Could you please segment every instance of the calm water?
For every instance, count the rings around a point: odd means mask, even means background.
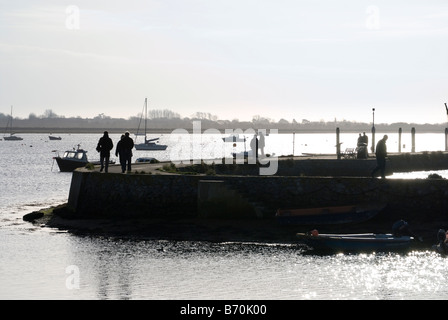
[[[99,158],[94,146],[101,135],[73,134],[62,134],[62,141],[49,141],[46,134],[23,134],[24,141],[0,141],[0,174],[2,181],[0,188],[0,299],[230,299],[448,299],[448,286],[445,277],[448,272],[448,260],[428,251],[417,251],[406,254],[342,254],[321,256],[311,254],[302,247],[295,245],[250,243],[224,243],[153,241],[135,241],[110,238],[78,236],[22,222],[22,216],[34,210],[66,202],[72,173],[61,173],[52,159],[57,149],[61,152],[78,144],[89,152],[90,160]],[[271,135],[266,138],[266,152],[277,155],[299,154],[307,152],[334,153],[335,134],[296,135]],[[153,156],[161,160],[167,160],[175,143],[184,143],[184,150],[190,150],[194,158],[227,154],[234,149],[222,144],[221,135],[203,135],[196,141],[201,147],[189,147],[193,137],[162,135],[161,143],[170,145],[165,152],[153,152],[135,151],[135,156]],[[422,134],[417,136],[417,151],[431,151],[444,150],[444,134]],[[357,135],[347,134],[340,137],[346,147],[355,146]],[[430,172],[394,175],[397,178],[426,177]],[[395,135],[389,135],[389,150],[394,151]],[[403,136],[404,151],[410,151],[410,144]],[[244,145],[238,145],[235,151],[243,151]],[[114,142],[118,141],[119,135],[111,135]],[[447,178],[448,171],[437,172]]]

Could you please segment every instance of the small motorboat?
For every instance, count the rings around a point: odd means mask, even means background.
[[[322,225],[331,225],[342,224],[366,221],[372,218],[380,212],[385,206],[385,204],[380,203],[378,204],[358,204],[338,206],[320,207],[293,209],[277,209],[276,216],[277,220],[280,224],[311,225],[317,226]]]
[[[78,168],[83,167],[88,163],[87,152],[86,150],[80,148],[80,145],[78,144],[76,149],[70,150],[65,151],[62,157],[58,156],[52,158],[57,161],[57,163],[61,172],[71,172]]]
[[[152,157],[141,157],[137,158],[135,162],[138,163],[157,163],[158,161],[158,160]]]
[[[61,172],[71,172],[78,168],[84,167],[89,163],[96,165],[100,165],[100,160],[92,161],[88,161],[87,152],[86,150],[80,148],[80,146],[78,143],[77,148],[73,148],[73,150],[66,150],[61,158],[59,155],[53,158],[57,163]],[[115,164],[115,160],[109,160],[109,164]],[[54,152],[58,152],[55,149]]]
[[[49,140],[60,140],[63,139],[59,136],[49,135]]]
[[[360,233],[362,234],[319,234],[317,230],[314,230],[308,233],[297,233],[296,236],[300,242],[305,244],[317,250],[327,250],[339,252],[368,252],[377,251],[382,252],[404,250],[409,248],[414,237],[404,235],[396,236],[392,234]]]

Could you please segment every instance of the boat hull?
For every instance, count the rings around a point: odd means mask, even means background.
[[[312,225],[316,226],[323,225],[333,225],[367,221],[377,215],[385,206],[384,204],[377,204],[369,205],[355,205],[343,206],[327,207],[298,209],[279,209],[276,214],[277,221],[281,224],[304,225]]]
[[[78,161],[66,159],[64,159],[60,157],[56,157],[53,159],[55,159],[58,165],[61,172],[71,172],[78,168],[84,167],[88,162],[86,161]]]
[[[159,151],[162,150],[162,151],[167,149],[167,145],[162,145],[154,143],[150,143],[146,144],[142,143],[143,144],[137,144],[134,146],[136,150],[155,150]]]
[[[3,137],[5,141],[19,141],[23,140],[23,138],[16,136],[10,135],[12,136],[5,136]]]
[[[390,234],[375,234],[371,233],[359,234],[324,234],[314,235],[299,233],[296,235],[300,243],[301,242],[317,250],[324,250],[348,252],[355,251],[383,251],[385,252],[390,251],[405,250],[409,248],[414,237],[406,236],[397,237]]]

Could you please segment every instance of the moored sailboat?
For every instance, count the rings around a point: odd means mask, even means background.
[[[10,118],[8,121],[6,129],[6,133],[8,133],[9,130],[9,135],[6,135],[3,137],[5,141],[19,141],[24,139],[20,137],[15,135],[12,131],[12,123],[13,119],[12,112],[12,105],[11,107],[11,113]]]
[[[142,143],[136,143],[137,141],[137,137],[134,146],[136,150],[166,150],[167,146],[167,145],[158,144],[159,137],[150,139],[147,139],[147,98],[145,98],[144,117],[144,135],[143,133],[144,138],[144,142]],[[138,129],[137,132],[136,136],[140,135],[139,134]]]

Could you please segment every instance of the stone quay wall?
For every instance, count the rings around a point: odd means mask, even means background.
[[[377,179],[358,177],[313,177],[291,176],[247,176],[213,175],[159,174],[108,174],[76,170],[73,174],[68,203],[75,213],[83,216],[106,217],[125,216],[130,217],[139,216],[171,218],[203,217],[208,218],[273,218],[278,208],[297,208],[340,205],[369,202],[379,202],[387,204],[386,211],[390,220],[405,219],[423,223],[427,220],[438,221],[441,225],[448,224],[448,179],[424,179],[412,180],[390,179]]]

